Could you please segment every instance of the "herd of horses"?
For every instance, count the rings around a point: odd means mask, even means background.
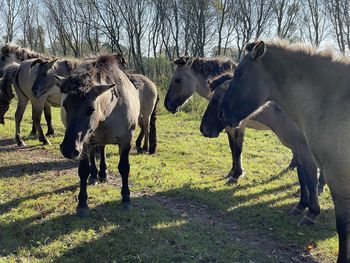
[[[350,149],[347,145],[350,136],[346,129],[350,126],[349,117],[350,59],[338,57],[331,53],[323,52],[302,44],[293,44],[279,40],[268,42],[258,41],[247,45],[245,55],[238,64],[229,59],[180,57],[174,61],[175,67],[164,102],[164,107],[173,114],[196,92],[210,102],[201,120],[200,131],[205,137],[217,137],[222,130],[226,130],[232,155],[232,167],[227,176],[229,184],[237,182],[244,173],[241,157],[245,127],[272,130],[283,144],[291,150],[294,155],[288,168],[296,168],[300,186],[300,201],[289,213],[293,215],[304,215],[299,225],[313,224],[320,211],[318,197],[327,181],[334,202],[339,243],[338,262],[350,262],[350,160]],[[11,44],[2,47],[0,56],[0,122],[4,124],[4,117],[14,96],[12,89],[13,86],[18,98],[15,116],[16,126],[15,140],[19,147],[25,145],[19,129],[22,117],[29,100],[32,105],[33,134],[37,133],[39,140],[45,144],[49,144],[47,136],[54,134],[51,118],[51,106],[61,107],[61,118],[66,130],[60,150],[66,158],[79,160],[80,190],[78,200],[77,214],[84,216],[88,215],[87,184],[106,180],[106,167],[105,144],[118,144],[120,157],[118,167],[122,180],[122,204],[124,209],[130,209],[130,192],[128,184],[129,166],[129,153],[135,128],[139,125],[141,130],[136,140],[136,147],[139,152],[147,151],[151,154],[155,153],[157,144],[156,125],[156,115],[159,98],[155,84],[143,75],[128,73],[125,59],[119,54],[102,55],[81,60],[61,59],[46,56]],[[45,135],[39,123],[43,111],[49,129]],[[96,166],[95,155],[98,150],[100,154],[100,170]]]

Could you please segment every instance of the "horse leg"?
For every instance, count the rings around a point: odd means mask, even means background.
[[[29,136],[34,136],[32,137],[36,136],[37,132],[34,124],[32,121],[32,129]]]
[[[289,212],[289,215],[298,215],[302,214],[306,207],[308,207],[310,202],[309,201],[309,195],[308,190],[306,186],[306,181],[303,169],[301,164],[299,162],[297,166],[297,171],[300,187],[300,200],[298,204]]]
[[[119,172],[122,178],[122,188],[121,192],[122,198],[122,203],[123,209],[128,210],[131,208],[130,199],[130,192],[128,184],[128,180],[130,169],[129,158],[129,154],[131,146],[132,145],[129,144],[125,145],[121,145],[119,146],[120,158],[119,162],[118,167]]]
[[[90,176],[88,180],[89,184],[94,185],[96,185],[98,181],[98,180],[97,176],[98,172],[96,164],[96,153],[97,147],[93,146],[92,146],[87,150],[89,150],[90,164]]]
[[[151,114],[150,120],[149,137],[149,154],[153,154],[156,152],[157,144],[157,134],[156,129],[157,111],[157,106],[159,102],[159,96],[157,96],[157,99],[153,110]]]
[[[35,126],[38,133],[39,141],[43,143],[43,145],[50,145],[50,143],[47,139],[43,132],[40,122],[42,113],[44,108],[44,102],[35,102],[37,103],[32,103],[32,116],[33,122]]]
[[[318,197],[318,182],[317,167],[315,163],[311,154],[312,153],[308,154],[306,155],[308,156],[303,156],[301,160],[302,164],[303,173],[305,178],[305,180],[309,195],[309,209],[307,213],[304,217],[298,224],[299,226],[302,225],[308,225],[313,224],[315,223],[314,219],[320,214],[320,207]],[[309,152],[308,148],[306,150]]]
[[[47,136],[49,136],[54,135],[54,131],[52,123],[52,119],[51,108],[50,104],[46,103],[45,102],[44,109],[44,114],[48,129],[46,135]]]
[[[20,133],[20,124],[22,120],[24,112],[28,103],[28,98],[26,98],[22,93],[18,92],[17,92],[18,97],[17,110],[16,108],[15,118],[16,132],[15,136],[15,140],[18,146],[24,146],[26,145],[23,140],[23,139]]]
[[[350,192],[348,187],[347,178],[348,178],[346,173],[348,171],[337,174],[336,175],[336,171],[331,171],[331,173],[326,173],[329,171],[325,170],[325,174],[326,178],[331,194],[334,203],[336,219],[336,227],[338,235],[339,243],[339,249],[337,262],[340,263],[346,262],[350,262]]]
[[[293,156],[291,161],[287,168],[289,170],[294,170],[297,166],[298,162],[296,154],[293,153]]]
[[[87,180],[90,173],[90,167],[88,158],[87,158],[80,160],[78,172],[80,179],[80,189],[78,197],[77,215],[81,216],[82,217],[86,217],[88,214],[89,208],[87,202]]]
[[[107,171],[106,173],[107,167],[106,160],[105,145],[101,145],[103,146],[99,146],[100,156],[100,170],[98,174],[99,180],[101,182],[106,182],[107,180]]]
[[[140,116],[138,120],[138,124],[141,130],[136,140],[136,148],[138,153],[142,153],[142,149],[141,146],[142,140],[144,136],[144,132],[143,125],[142,117]]]
[[[227,183],[229,184],[233,183],[237,183],[239,177],[244,176],[244,171],[242,165],[242,159],[241,159],[245,128],[236,128],[234,129],[226,129],[228,136],[232,157],[232,166],[231,170],[227,176],[229,179]]]
[[[149,128],[150,118],[143,118],[143,124],[144,136],[143,151],[146,152],[148,151],[149,145]]]
[[[322,194],[324,190],[324,186],[326,185],[326,181],[323,173],[320,169],[319,171],[319,178],[318,191],[318,195],[321,195]]]

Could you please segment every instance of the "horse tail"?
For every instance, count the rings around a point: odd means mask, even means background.
[[[14,96],[12,85],[14,83],[17,71],[19,67],[19,64],[12,64],[10,65],[0,69],[0,78],[1,76],[0,83],[0,123],[3,124],[5,123],[4,117],[9,108],[10,103]]]
[[[152,114],[151,113],[150,124],[149,141],[150,145],[149,148],[149,152],[150,154],[154,154],[156,151],[157,143],[156,124],[158,105],[160,99],[158,94],[157,97]]]

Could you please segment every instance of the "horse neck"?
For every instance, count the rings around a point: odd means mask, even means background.
[[[208,100],[210,100],[211,91],[208,85],[208,80],[210,80],[222,74],[224,74],[224,72],[219,74],[213,75],[206,75],[202,73],[195,73],[196,81],[197,79],[196,91],[200,96]]]
[[[324,78],[320,78],[319,76],[327,76],[327,72],[324,71],[325,68],[316,61],[315,62],[312,67],[312,61],[306,61],[305,58],[291,54],[281,54],[285,57],[276,57],[270,60],[266,67],[270,74],[272,79],[275,81],[274,86],[271,90],[271,99],[277,103],[302,129],[305,128],[312,119],[322,114],[323,103],[329,94],[327,90],[330,86],[329,81]],[[315,58],[310,57],[307,59],[311,60]],[[281,61],[286,61],[286,63],[280,62]],[[309,71],[311,67],[313,71]]]

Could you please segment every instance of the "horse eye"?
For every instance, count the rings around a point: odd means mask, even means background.
[[[89,107],[86,113],[88,116],[92,115],[95,110],[93,107]]]
[[[181,78],[175,78],[175,83],[180,83],[181,82]]]

